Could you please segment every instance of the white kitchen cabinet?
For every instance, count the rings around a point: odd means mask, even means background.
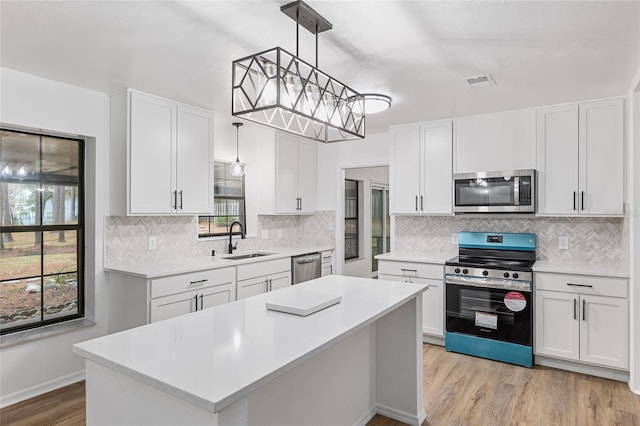
[[[378,279],[427,285],[428,289],[423,294],[423,323],[422,330],[424,335],[428,335],[440,338],[444,338],[444,289],[443,285],[444,267],[442,264],[428,264],[390,260],[384,259],[379,259],[378,268]]]
[[[284,258],[275,260],[254,263],[237,266],[237,300],[290,286],[291,284],[291,258]]]
[[[556,216],[619,216],[623,214],[624,161],[623,156],[623,98],[618,98],[585,103],[542,108],[537,111],[538,214]]]
[[[411,125],[391,127],[390,189],[391,203],[390,210],[392,214],[422,214],[443,215],[452,214],[452,121],[447,120]]]
[[[628,358],[629,346],[627,283],[625,279],[591,276],[582,276],[566,274],[535,273],[534,278],[536,285],[536,337],[535,354],[626,370],[629,366]]]
[[[111,97],[111,188],[111,199],[112,215],[211,214],[213,204],[212,189],[213,175],[212,148],[212,117],[209,111],[129,89],[125,92]],[[126,163],[126,174],[122,169]]]
[[[321,252],[321,276],[333,275],[333,250],[328,250],[330,251],[325,251]]]
[[[235,268],[231,267],[166,277],[150,280],[150,304],[149,323],[208,308],[232,301],[236,299]]]
[[[209,308],[236,300],[236,287],[234,282],[209,287],[196,291],[182,293],[166,296],[151,300],[151,304],[150,313],[151,317],[150,321],[154,322],[197,311]]]
[[[258,208],[260,214],[313,214],[316,210],[316,142],[303,138],[284,133],[278,133],[275,142],[263,141],[259,146],[258,179]]]
[[[454,173],[460,173],[531,169],[536,169],[536,113],[534,109],[525,109],[458,118],[454,120],[455,133],[454,152]]]

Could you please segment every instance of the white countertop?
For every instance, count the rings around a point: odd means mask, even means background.
[[[222,254],[215,256],[206,256],[176,259],[143,263],[125,263],[114,265],[105,266],[105,271],[116,272],[127,275],[151,279],[160,277],[214,269],[245,264],[278,259],[310,253],[334,250],[334,247],[312,247],[284,248],[272,248],[242,252],[236,252],[233,254]],[[225,258],[229,256],[235,256],[253,252],[268,253],[274,253],[271,255],[247,259],[235,260],[230,260]]]
[[[335,343],[352,332],[375,321],[423,292],[427,288],[422,285],[331,275],[283,289],[99,338],[74,345],[73,351],[87,359],[112,369],[212,412],[218,412],[262,385]],[[341,296],[342,302],[306,317],[266,310],[265,303],[275,297],[306,290]]]
[[[456,256],[451,254],[418,252],[408,251],[393,251],[391,252],[382,254],[375,256],[376,259],[381,260],[388,260],[401,261],[425,263],[438,264],[444,264],[448,260]]]
[[[629,268],[616,264],[593,264],[577,262],[569,262],[542,260],[537,260],[533,267],[533,272],[545,272],[586,275],[595,275],[622,278],[629,278]]]

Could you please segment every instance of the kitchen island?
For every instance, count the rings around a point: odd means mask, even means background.
[[[246,425],[252,424],[339,425],[365,424],[376,412],[409,424],[419,425],[427,418],[422,403],[422,362],[421,323],[423,286],[411,284],[331,275],[279,290],[74,345],[74,352],[86,359],[87,425],[173,424]],[[305,317],[267,310],[264,305],[292,295],[311,292],[341,297],[342,302]]]

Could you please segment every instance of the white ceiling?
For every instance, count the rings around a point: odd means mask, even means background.
[[[389,125],[626,94],[638,69],[640,57],[640,1],[548,1],[306,1],[333,24],[333,30],[319,34],[319,68],[358,91],[389,94],[394,100],[391,110],[367,117],[367,133],[385,132]],[[295,23],[278,9],[289,0],[235,1],[4,1],[0,1],[0,62],[1,66],[103,92],[112,93],[128,87],[206,107],[230,115],[231,61],[278,45],[295,53]],[[469,89],[462,78],[491,72],[498,84],[494,88]],[[314,37],[300,28],[300,57],[314,64]]]

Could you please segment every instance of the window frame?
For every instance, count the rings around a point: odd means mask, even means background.
[[[359,259],[360,255],[360,186],[360,182],[355,179],[351,179],[345,178],[345,188],[344,201],[346,206],[348,200],[346,195],[347,187],[347,182],[353,182],[355,185],[356,196],[355,197],[355,217],[347,216],[346,210],[344,216],[344,227],[345,231],[344,234],[345,246],[346,248],[347,235],[346,231],[347,227],[347,221],[355,221],[355,255],[353,256],[347,257],[347,252],[345,249],[344,256],[344,260],[347,261],[348,260]],[[353,233],[348,235],[354,235]]]
[[[5,335],[27,330],[36,329],[51,325],[70,321],[85,318],[85,289],[86,225],[85,217],[86,179],[85,175],[86,167],[86,140],[81,137],[63,136],[51,133],[20,130],[2,126],[0,130],[16,133],[36,136],[40,139],[39,158],[42,163],[43,156],[42,138],[51,138],[78,142],[78,157],[77,224],[44,224],[44,205],[41,199],[41,206],[35,206],[43,211],[40,215],[40,225],[15,225],[5,226],[0,222],[0,239],[4,233],[42,233],[40,240],[40,273],[37,277],[41,278],[40,305],[40,321],[0,329],[0,335]],[[44,305],[45,293],[44,283],[46,278],[60,274],[52,273],[44,274],[45,239],[43,234],[57,231],[76,231],[76,281],[77,285],[76,300],[77,312],[66,315],[57,316],[53,318],[45,319]],[[38,183],[39,187],[49,186],[53,183],[64,184],[63,182],[54,182],[44,179],[44,173],[40,172],[37,180],[31,180]],[[0,280],[0,286],[2,283],[11,280]],[[22,277],[19,279],[37,278],[33,277]]]
[[[213,205],[215,210],[215,199],[234,200],[241,200],[242,204],[242,215],[237,215],[241,217],[242,231],[237,230],[232,233],[233,236],[247,235],[247,231],[246,226],[247,222],[246,205],[246,174],[241,177],[241,184],[242,196],[216,196],[215,191],[215,170],[213,175],[214,175]],[[201,234],[198,227],[197,234],[197,239],[213,239],[221,237],[228,237],[230,232]],[[211,221],[218,217],[236,217],[236,215],[232,216],[220,216],[212,214],[210,215],[198,215],[197,222],[199,223],[202,218],[207,218]],[[214,171],[216,164],[224,164],[225,172],[233,162],[220,161],[214,160]]]

